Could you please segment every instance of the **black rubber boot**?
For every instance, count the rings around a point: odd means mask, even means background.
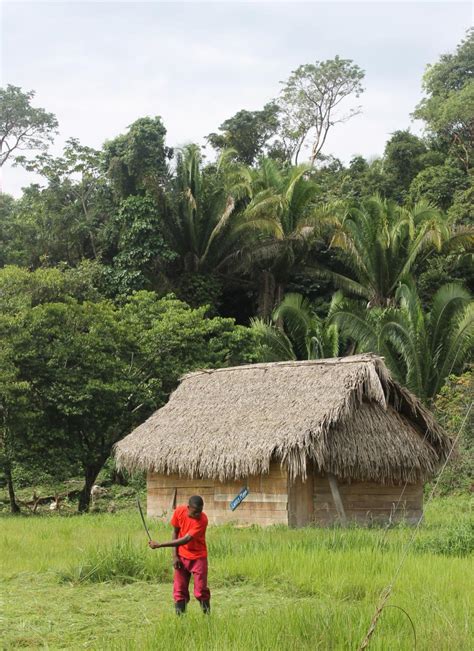
[[[186,600],[183,600],[175,602],[175,610],[177,615],[180,616],[184,614],[186,610]]]
[[[209,600],[201,600],[200,603],[202,611],[205,614],[210,614],[211,609]]]

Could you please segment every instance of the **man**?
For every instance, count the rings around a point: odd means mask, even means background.
[[[176,612],[179,616],[184,613],[190,598],[189,593],[189,583],[192,574],[194,578],[194,594],[200,603],[202,610],[205,614],[210,614],[210,591],[207,585],[208,568],[205,535],[209,519],[203,511],[203,501],[202,497],[195,495],[189,498],[188,505],[177,506],[170,522],[173,527],[172,541],[161,543],[151,540],[147,543],[153,549],[168,547],[173,547],[174,584],[173,591]]]

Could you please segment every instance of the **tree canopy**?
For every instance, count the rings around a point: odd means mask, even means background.
[[[437,63],[428,67],[423,79],[423,88],[426,94],[414,112],[414,116],[425,121],[428,131],[438,137],[450,147],[466,169],[472,167],[472,160],[474,137],[474,84],[472,64],[474,57],[474,28],[467,32],[466,38],[459,44],[456,52],[443,55]]]
[[[211,133],[206,137],[210,145],[219,151],[227,149],[234,149],[238,160],[247,165],[253,165],[259,156],[264,154],[266,146],[271,138],[276,134],[279,126],[278,107],[274,101],[265,105],[262,110],[255,111],[241,110],[225,121],[219,127],[219,133]]]
[[[52,140],[57,130],[58,124],[56,117],[42,108],[35,108],[30,104],[35,95],[34,91],[25,92],[19,87],[10,84],[5,88],[0,88],[0,168],[10,159],[15,157],[17,161],[25,160],[19,157],[18,152],[32,150],[44,150]]]
[[[336,56],[333,60],[328,60],[300,66],[292,72],[288,80],[284,83],[278,102],[281,114],[281,130],[282,140],[289,154],[289,158],[297,164],[302,148],[306,141],[310,139],[310,165],[314,164],[324,145],[329,131],[335,124],[345,122],[361,111],[360,105],[343,111],[340,106],[351,94],[357,99],[363,91],[362,82],[365,73],[358,65],[347,59]]]

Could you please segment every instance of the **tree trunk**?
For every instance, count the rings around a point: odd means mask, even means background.
[[[285,291],[285,287],[283,283],[278,283],[276,287],[275,298],[275,307],[279,306],[281,303],[284,297]],[[278,328],[283,331],[283,320],[280,316],[276,323],[277,328]]]
[[[275,302],[275,280],[273,274],[269,271],[263,271],[260,276],[258,304],[258,315],[262,318],[267,319],[271,317]]]
[[[6,477],[10,502],[10,509],[12,514],[16,514],[20,513],[20,508],[16,502],[16,498],[15,495],[10,463],[7,461],[4,466],[4,472]]]
[[[128,486],[128,482],[129,483],[127,479],[124,475],[122,471],[120,471],[115,468],[112,472],[112,482],[115,484],[122,486]]]
[[[84,512],[88,512],[89,510],[91,495],[91,490],[101,469],[103,465],[102,463],[100,464],[89,465],[85,466],[85,471],[84,475],[85,481],[84,486],[79,496],[78,512],[82,513]]]

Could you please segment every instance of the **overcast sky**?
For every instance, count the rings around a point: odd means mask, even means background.
[[[67,137],[78,137],[82,143],[99,149],[103,142],[125,131],[127,126],[139,117],[161,115],[168,132],[168,145],[176,146],[191,141],[201,142],[206,134],[217,129],[221,122],[243,108],[256,111],[279,92],[281,82],[299,65],[339,56],[352,59],[366,71],[365,92],[360,99],[364,113],[343,125],[335,127],[325,146],[325,153],[332,153],[347,162],[355,153],[369,157],[381,154],[387,139],[394,130],[410,127],[416,133],[421,126],[411,123],[410,114],[421,97],[421,80],[426,64],[435,62],[442,53],[453,51],[472,21],[471,3],[455,2],[304,2],[217,2],[1,2],[1,85],[12,84],[37,91],[34,103],[56,114],[61,128],[53,149],[58,154]],[[22,186],[34,181],[32,174],[9,168],[3,174],[3,191],[19,196]]]

